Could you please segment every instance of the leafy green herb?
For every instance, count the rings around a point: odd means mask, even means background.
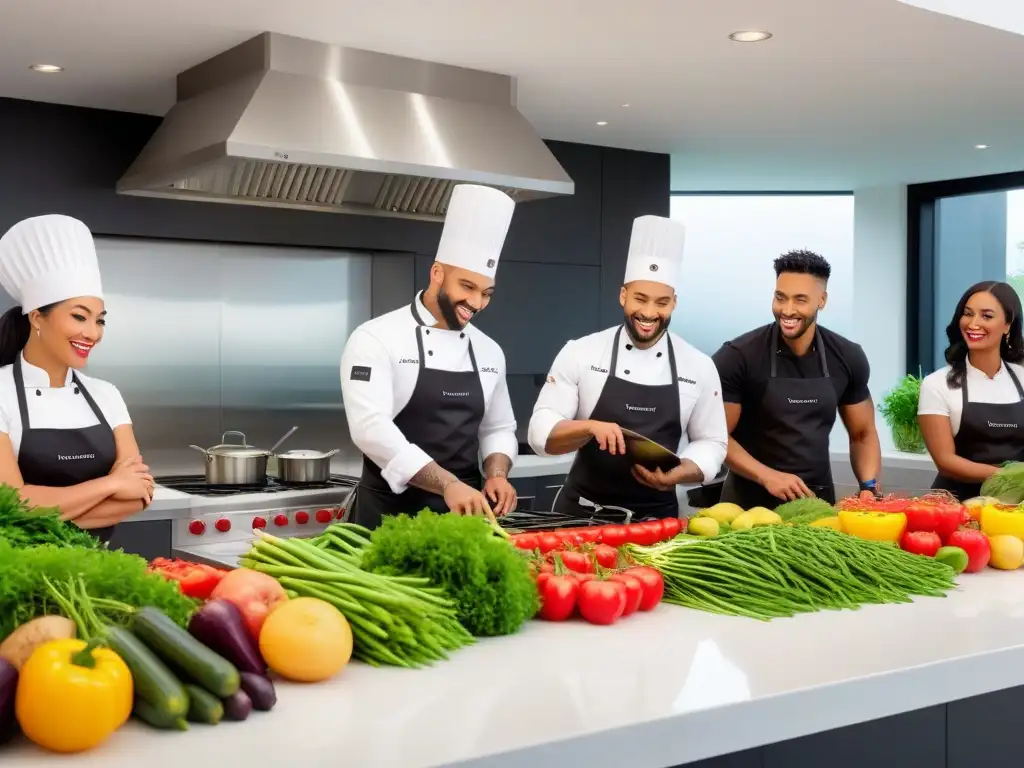
[[[922,378],[907,374],[898,385],[885,395],[879,408],[881,414],[890,428],[895,446],[899,451],[922,454],[926,451],[917,418],[917,414]]]
[[[145,559],[119,551],[50,545],[22,548],[17,548],[0,538],[0,638],[6,637],[18,626],[34,618],[51,613],[62,614],[61,607],[56,604],[46,582],[59,583],[80,579],[91,597],[103,599],[103,607],[97,607],[103,619],[109,623],[124,624],[131,616],[116,608],[116,602],[137,608],[151,604],[184,627],[197,604],[183,595],[176,584],[148,571]]]
[[[490,524],[481,518],[441,514],[423,510],[415,517],[404,515],[385,519],[382,526],[373,532],[370,546],[361,562],[364,569],[395,575],[413,575],[425,577],[444,590],[457,604],[459,622],[475,636],[490,636],[512,634],[537,612],[538,604],[537,592],[525,558],[506,542],[496,536]]]
[[[822,499],[814,497],[797,499],[780,505],[775,511],[785,522],[798,525],[811,523],[819,519],[836,515],[836,511],[834,507]]]
[[[1012,504],[1019,504],[1024,501],[1024,462],[1013,462],[1004,466],[988,478],[983,484],[981,490],[981,495],[998,499],[1001,503]]]
[[[29,508],[16,489],[3,483],[0,487],[0,537],[16,547],[24,547],[48,544],[59,546],[75,546],[90,549],[97,549],[101,546],[98,540],[72,523],[62,521],[57,508]]]

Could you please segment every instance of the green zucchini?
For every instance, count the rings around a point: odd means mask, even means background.
[[[239,671],[227,660],[201,643],[157,609],[147,605],[134,614],[131,625],[133,633],[164,661],[182,672],[189,678],[220,698],[226,698],[234,694],[240,687]]]
[[[130,670],[136,694],[169,719],[182,718],[187,714],[189,704],[187,694],[183,685],[159,658],[135,636],[124,628],[112,626],[105,629],[104,637],[107,645],[120,656]]]
[[[132,712],[136,717],[154,728],[165,729],[188,730],[188,723],[180,717],[168,716],[164,710],[158,709],[141,697],[136,697],[134,703]]]
[[[190,701],[190,706],[188,716],[189,721],[213,725],[219,724],[224,715],[224,708],[220,700],[204,689],[196,685],[185,685]]]

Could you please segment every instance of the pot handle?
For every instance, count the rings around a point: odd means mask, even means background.
[[[242,431],[229,430],[222,434],[222,445],[237,445],[243,447],[249,447],[246,436]],[[232,444],[227,443],[227,435],[236,435],[241,437],[242,442],[237,444],[231,443]]]
[[[208,453],[207,449],[206,449],[194,444],[190,444],[189,447],[205,455],[209,454]]]

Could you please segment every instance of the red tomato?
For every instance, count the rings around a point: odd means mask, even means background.
[[[605,544],[614,548],[618,548],[627,542],[629,535],[626,526],[616,525],[604,526],[602,533],[602,542]]]
[[[937,533],[923,530],[913,531],[907,530],[902,536],[900,540],[900,547],[904,550],[913,554],[921,555],[929,557],[933,557],[942,545],[941,539]]]
[[[551,575],[542,582],[538,579],[539,594],[541,602],[541,607],[538,615],[545,620],[554,621],[564,621],[572,615],[576,606],[579,583],[570,576],[563,576]]]
[[[628,616],[637,611],[639,607],[644,594],[642,585],[638,578],[628,573],[623,572],[614,574],[608,580],[619,582],[625,585],[626,591],[626,603],[623,616]]]
[[[931,532],[936,531],[936,527],[938,523],[936,506],[926,503],[913,503],[906,506],[903,511],[907,518],[906,532]]]
[[[561,558],[565,566],[570,570],[579,573],[590,573],[594,571],[593,561],[585,554],[581,552],[571,551],[561,552]]]
[[[186,596],[202,600],[209,599],[213,591],[228,571],[201,564],[179,559],[171,560],[164,558],[156,558],[150,563],[149,570],[178,583],[180,591]]]
[[[640,603],[639,610],[644,611],[649,611],[654,609],[662,599],[664,592],[664,580],[660,572],[653,568],[646,566],[639,566],[628,569],[625,573],[635,577],[640,581],[643,588],[643,597]]]
[[[615,568],[618,561],[618,553],[616,549],[606,544],[599,544],[594,551],[594,556],[598,564],[604,568]]]
[[[589,526],[578,529],[577,535],[583,543],[596,543],[600,541],[602,530],[600,527],[593,526]]]
[[[948,545],[958,547],[964,550],[968,556],[968,565],[964,571],[968,573],[974,573],[982,570],[987,566],[991,555],[991,547],[987,536],[980,531],[967,529],[954,531],[948,538]]]
[[[244,568],[230,571],[220,582],[210,595],[212,600],[223,599],[234,604],[239,610],[252,637],[257,641],[265,619],[278,604],[288,599],[283,587],[273,578],[265,574]]]
[[[948,543],[951,537],[957,530],[962,522],[962,517],[964,509],[961,505],[952,503],[939,505],[935,507],[936,522],[934,530],[938,534],[944,543]]]
[[[538,534],[538,547],[542,553],[550,552],[560,548],[562,542],[560,538],[552,532]]]
[[[520,549],[532,551],[538,547],[538,538],[537,534],[529,533],[523,533],[515,536],[514,541],[515,546]]]
[[[635,543],[649,546],[657,543],[663,539],[663,529],[661,520],[645,522],[638,524],[639,531],[639,535],[642,540]]]
[[[612,624],[621,617],[626,606],[626,586],[620,582],[596,580],[589,580],[580,584],[577,600],[579,611],[583,618],[592,624],[605,625]]]
[[[665,532],[666,538],[673,538],[679,534],[683,529],[685,521],[677,517],[673,518],[672,517],[663,519],[662,525]]]

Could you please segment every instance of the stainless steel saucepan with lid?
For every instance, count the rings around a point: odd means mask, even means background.
[[[238,431],[228,431],[222,434],[222,443],[207,449],[194,445],[188,446],[203,454],[205,459],[205,475],[207,483],[213,485],[264,485],[267,481],[267,464],[272,452],[248,445],[245,434]],[[229,436],[240,437],[242,442],[227,442]]]
[[[281,482],[298,484],[307,483],[323,483],[329,480],[331,473],[330,468],[331,458],[340,451],[336,449],[326,452],[311,450],[292,450],[276,454],[274,458],[277,469],[277,477]]]

